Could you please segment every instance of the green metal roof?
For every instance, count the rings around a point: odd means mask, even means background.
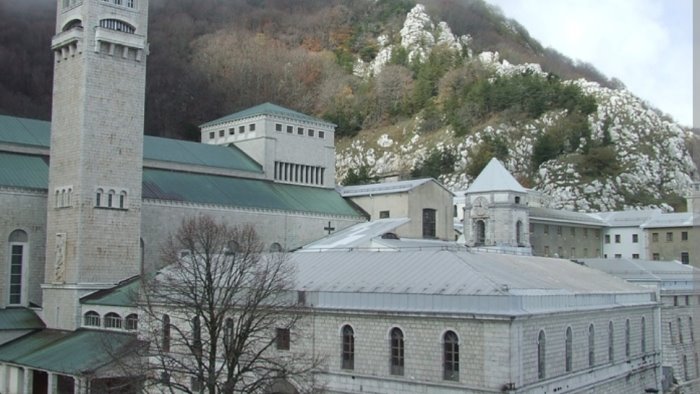
[[[302,121],[326,123],[330,126],[334,126],[332,123],[295,111],[268,102],[237,112],[203,124],[199,127],[207,127],[219,124],[260,115],[275,115]]]
[[[45,157],[19,154],[0,152],[0,185],[20,188],[39,189],[46,190],[48,187],[48,174],[49,170],[48,161]]]
[[[146,199],[155,199],[230,206],[237,207],[278,210],[348,216],[361,216],[356,210],[334,190],[274,183],[270,181],[258,180],[151,169],[144,169],[142,197]]]
[[[137,343],[135,336],[123,333],[81,329],[73,332],[53,330],[45,330],[24,336],[0,347],[0,361],[69,375],[78,376],[90,374],[97,369],[114,361],[114,356],[122,353],[132,345]]]
[[[25,308],[8,308],[6,309],[0,309],[0,330],[22,330],[41,329],[45,327],[45,325],[33,310]]]
[[[81,298],[81,303],[89,305],[103,305],[123,307],[131,307],[135,306],[136,296],[137,298],[140,288],[140,277],[136,276],[120,283],[116,286],[112,288],[98,291]]]
[[[262,173],[262,166],[256,162],[235,146],[226,146],[206,144],[196,142],[163,138],[150,136],[144,136],[144,159],[149,160],[178,163],[245,171],[251,172]]]
[[[237,170],[262,173],[262,166],[256,162],[235,146],[230,147],[150,136],[144,136],[144,160],[150,160]],[[48,149],[50,145],[51,122],[0,115],[0,143],[4,143],[22,145]]]
[[[0,115],[0,142],[22,145],[33,146],[48,148],[50,144],[50,122],[31,119]]]

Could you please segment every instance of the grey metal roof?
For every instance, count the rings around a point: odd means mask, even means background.
[[[368,247],[373,237],[379,237],[386,233],[395,231],[395,229],[409,222],[409,218],[390,218],[360,223],[329,235],[321,239],[306,245],[299,251],[314,251],[336,249],[349,249],[361,247]]]
[[[583,259],[579,261],[587,266],[635,283],[647,283],[658,282],[662,289],[671,290],[678,290],[682,289],[700,291],[700,269],[682,263],[677,261],[660,261],[633,259]]]
[[[691,227],[700,225],[700,216],[691,214],[693,213],[683,212],[685,213],[667,213],[655,216],[649,219],[649,220],[640,226],[643,228],[658,228],[681,227]]]
[[[332,123],[274,104],[268,102],[225,116],[203,124],[199,127],[207,127],[261,115],[272,115],[276,116],[300,121],[326,124],[329,127],[334,127],[336,126]]]
[[[500,161],[493,157],[491,160],[472,183],[467,190],[466,193],[476,193],[496,191],[513,191],[522,193],[526,193],[526,189],[522,187],[507,169],[503,165]]]
[[[663,211],[659,209],[653,209],[651,210],[639,210],[617,211],[590,213],[590,216],[600,219],[610,226],[615,227],[638,227],[652,218],[663,213]]]
[[[379,183],[374,184],[358,185],[339,187],[338,190],[343,197],[349,197],[398,193],[407,192],[432,181],[452,194],[453,193],[438,182],[431,178],[424,178],[422,179],[408,180],[402,181]]]
[[[27,308],[8,308],[4,309],[0,309],[0,330],[23,330],[40,329],[45,327],[45,325],[37,315],[35,312]]]
[[[549,221],[565,223],[573,223],[598,227],[603,227],[607,226],[603,220],[585,213],[564,210],[560,210],[538,207],[529,207],[530,221],[534,220]]]
[[[495,254],[470,253],[465,251],[432,250],[419,251],[374,252],[370,251],[299,253],[293,253],[291,259],[298,267],[298,288],[307,290],[371,293],[436,294],[463,295],[504,295],[515,294],[523,290],[538,290],[544,293],[563,294],[574,294],[628,292],[640,292],[639,288],[624,281],[596,270],[574,264],[567,260],[538,257],[529,257]]]

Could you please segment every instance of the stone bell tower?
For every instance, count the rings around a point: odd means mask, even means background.
[[[51,137],[45,276],[43,287],[43,312],[45,321],[51,328],[74,329],[79,325],[79,297],[89,292],[111,286],[117,282],[140,273],[141,255],[140,246],[141,194],[147,38],[148,0],[57,0],[56,33],[51,42],[54,59],[54,78]]]

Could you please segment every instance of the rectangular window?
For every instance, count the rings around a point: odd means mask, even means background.
[[[229,135],[234,135],[235,133],[235,128],[230,128],[229,131]]]
[[[563,253],[563,249],[560,245],[557,249],[557,255],[556,257],[562,258],[564,257]]]
[[[215,138],[215,131],[214,133],[213,131],[209,133],[209,136],[210,140],[216,139]]]
[[[562,226],[557,226],[557,235],[561,236],[562,234]]]
[[[24,256],[24,245],[12,244],[11,245],[10,274],[10,304],[21,304],[22,282],[22,271]]]
[[[276,123],[275,128],[277,132],[281,132],[282,130],[282,126],[281,124],[277,124]]]
[[[681,231],[681,240],[683,241],[687,241],[688,239],[688,233],[687,231],[683,231],[682,233]]]
[[[655,260],[656,261],[660,260],[660,256],[659,253],[653,253],[652,256],[652,260]]]
[[[659,234],[657,233],[652,233],[652,242],[658,242],[659,238]]]
[[[640,255],[638,254],[633,254],[632,257],[634,259],[639,259],[640,257]]]
[[[380,219],[389,218],[390,216],[390,211],[380,211],[379,213],[379,217]]]
[[[595,230],[595,235],[596,239],[600,239],[600,229],[595,229],[594,232]]]
[[[571,227],[570,230],[570,235],[573,237],[575,237],[576,233],[576,229],[575,227]]]
[[[297,134],[300,135],[304,135],[304,129],[302,127],[298,127],[297,130]]]
[[[225,136],[225,132],[224,130],[220,130],[219,133],[219,137],[223,137]]]
[[[549,257],[550,252],[549,250],[549,246],[544,246],[544,256]]]
[[[314,131],[313,129],[309,129],[308,132],[308,136],[310,137],[314,137],[315,132]]]
[[[256,130],[256,125],[254,124],[250,124],[249,127],[249,131],[251,131],[251,132]]]
[[[611,235],[607,234],[605,236],[605,242],[606,244],[610,244],[610,236]]]
[[[134,8],[135,4],[135,1],[133,0],[127,0],[126,3],[127,7],[132,8]]]
[[[544,234],[549,234],[549,225],[544,225]]]
[[[632,237],[632,242],[634,243],[638,243],[638,234],[633,234]]]
[[[287,126],[287,133],[291,133],[289,134],[293,133],[293,126]]]
[[[619,244],[621,242],[621,238],[620,234],[615,234],[615,243]]]
[[[684,264],[688,264],[690,263],[689,258],[689,253],[687,252],[681,252],[681,262]]]
[[[667,232],[666,235],[666,242],[672,242],[673,240],[673,233],[671,232]]]
[[[620,254],[616,254],[615,253],[614,258],[619,259],[623,258],[622,257],[622,255]]]
[[[290,350],[290,330],[286,328],[276,328],[276,348],[279,350]]]
[[[239,134],[242,133],[246,132],[245,131],[245,126],[239,126]]]
[[[323,131],[318,131],[318,136],[320,139],[324,139],[325,137],[325,132]]]
[[[576,251],[575,247],[573,247],[571,248],[571,252],[570,256],[571,258],[575,258],[576,256]]]
[[[423,222],[423,238],[436,238],[436,209],[423,209],[423,216],[422,214]]]

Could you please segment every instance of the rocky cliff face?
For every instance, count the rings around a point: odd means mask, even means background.
[[[605,88],[596,83],[580,79],[564,83],[578,85],[583,92],[595,98],[598,109],[587,117],[592,141],[606,141],[614,153],[618,170],[613,174],[591,176],[576,159],[581,149],[545,162],[532,169],[533,146],[538,137],[566,114],[566,110],[547,112],[535,119],[517,119],[489,124],[465,136],[459,136],[448,127],[428,133],[421,132],[421,117],[378,131],[364,131],[352,140],[339,141],[337,153],[337,173],[341,181],[349,168],[366,165],[371,167],[375,175],[406,174],[422,163],[432,151],[448,152],[457,157],[452,172],[442,174],[439,180],[455,191],[466,189],[472,180],[465,172],[473,159],[474,150],[484,139],[497,137],[507,142],[507,157],[504,164],[518,179],[527,179],[526,185],[549,196],[549,207],[589,211],[649,206],[669,207],[670,198],[684,195],[697,171],[685,143],[695,136],[628,91]],[[403,47],[411,61],[423,61],[436,45],[451,48],[499,76],[510,76],[526,73],[546,75],[537,64],[511,64],[497,53],[485,52],[475,55],[471,53],[468,36],[456,37],[444,22],[434,23],[419,4],[407,16],[399,37],[391,43],[387,36],[379,37],[380,49],[375,59],[368,63],[358,61],[354,70],[355,74],[367,77],[378,74],[391,58],[391,53],[398,46]]]

